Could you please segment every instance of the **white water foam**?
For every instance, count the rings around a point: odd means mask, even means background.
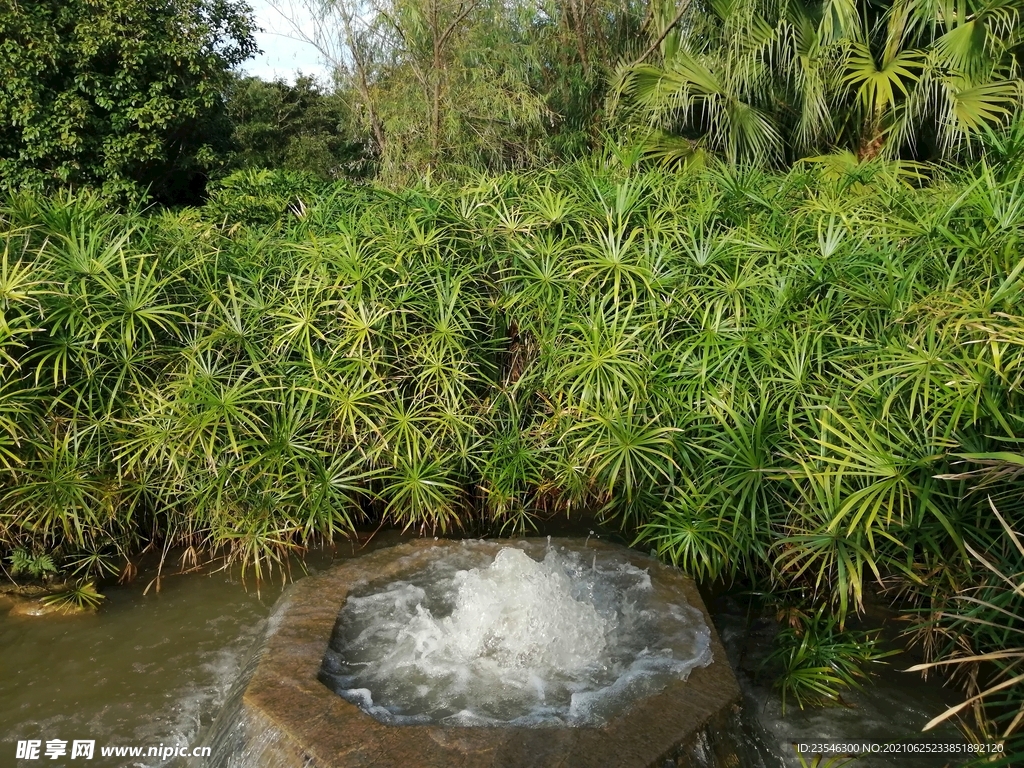
[[[489,547],[468,541],[454,553],[442,551],[429,566],[398,581],[356,589],[346,602],[321,675],[339,694],[382,721],[395,724],[441,723],[453,725],[581,726],[598,725],[635,701],[664,688],[671,680],[684,679],[694,667],[710,663],[710,634],[701,613],[678,597],[669,602],[655,595],[648,573],[613,553],[549,548],[540,563],[518,548],[506,547],[491,559]]]

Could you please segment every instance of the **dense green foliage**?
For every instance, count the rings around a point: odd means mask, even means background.
[[[273,228],[284,220],[287,214],[300,214],[305,210],[306,201],[313,201],[330,186],[322,178],[310,173],[284,170],[249,169],[235,172],[211,184],[208,190],[209,197],[204,210],[205,215],[227,224],[265,225]],[[344,186],[337,182],[332,190],[340,194]]]
[[[937,481],[955,454],[989,449],[1018,432],[1019,179],[1001,180],[983,165],[975,177],[916,190],[866,169],[831,184],[807,171],[775,176],[714,171],[681,175],[591,173],[583,169],[480,181],[478,187],[411,191],[401,196],[341,186],[281,212],[289,220],[263,229],[231,221],[231,210],[146,217],[108,213],[92,198],[12,198],[3,216],[5,539],[11,545],[31,540],[61,551],[174,532],[187,520],[190,542],[260,544],[251,525],[280,525],[267,550],[346,530],[366,513],[433,530],[478,517],[502,521],[583,504],[633,525],[666,556],[698,575],[798,573],[845,612],[876,568],[913,577],[917,569],[965,558],[964,532],[987,529],[992,517],[966,493],[964,482]]]
[[[136,197],[148,187],[159,199],[173,201],[189,195],[207,169],[217,165],[216,153],[226,147],[214,128],[230,68],[245,60],[255,52],[248,6],[236,0],[102,0],[3,0],[0,4],[0,190],[77,186],[98,187],[110,195]]]
[[[1022,3],[1018,0],[885,0],[876,3],[863,0],[710,0],[683,4],[665,3],[655,15],[655,28],[663,33],[656,60],[622,68],[619,83],[632,122],[657,131],[649,140],[650,152],[669,159],[689,156],[698,149],[712,150],[736,161],[782,164],[818,153],[845,149],[861,157],[909,155],[934,159],[962,155],[985,127],[1019,111],[1024,88],[1020,70]]]
[[[933,640],[962,616],[957,597],[993,576],[971,556],[1007,539],[986,498],[993,493],[1011,527],[1022,519],[1019,473],[1004,472],[979,492],[961,456],[1000,453],[1020,438],[1024,336],[1021,309],[1024,178],[1013,164],[950,172],[916,188],[878,161],[843,169],[811,166],[780,175],[715,168],[676,174],[584,165],[395,193],[267,172],[246,172],[216,191],[207,210],[178,213],[109,212],[94,196],[10,197],[2,211],[0,449],[0,547],[24,564],[47,553],[61,568],[95,576],[145,545],[184,546],[186,559],[217,551],[264,574],[290,552],[381,520],[423,531],[518,530],[552,514],[590,509],[699,578],[732,578],[799,591],[842,621],[860,605],[868,581],[881,581],[925,607],[921,628]],[[960,626],[958,646],[984,652],[996,639]]]

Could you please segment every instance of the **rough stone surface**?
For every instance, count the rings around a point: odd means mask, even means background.
[[[7,601],[11,603],[8,614],[9,616],[30,617],[55,616],[69,616],[95,612],[95,608],[85,607],[74,605],[64,605],[46,604],[37,599],[20,598],[10,595],[0,598],[0,611],[2,611]]]
[[[641,768],[669,765],[688,766],[705,762],[700,757],[711,731],[725,727],[740,695],[724,651],[694,583],[678,571],[642,555],[595,540],[587,542],[593,550],[627,552],[634,565],[649,569],[655,590],[675,597],[681,592],[689,604],[700,609],[711,631],[712,664],[692,671],[687,681],[674,682],[661,692],[642,701],[601,727],[559,728],[458,727],[436,725],[394,726],[383,724],[332,692],[318,678],[325,652],[349,589],[356,584],[409,572],[436,547],[458,546],[458,542],[422,540],[378,551],[298,582],[289,595],[276,628],[244,693],[243,704],[249,725],[263,743],[259,765],[317,768],[416,766],[422,768],[510,768],[551,766]],[[493,541],[495,552],[509,542]],[[545,542],[537,541],[540,553]]]

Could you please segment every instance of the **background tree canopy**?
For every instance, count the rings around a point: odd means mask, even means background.
[[[226,96],[227,117],[231,125],[232,152],[225,162],[228,168],[264,168],[306,172],[328,179],[366,175],[364,143],[352,131],[353,120],[347,92],[341,89],[328,91],[313,78],[300,75],[293,86],[282,80],[268,82],[255,77],[239,77],[231,85]]]
[[[652,4],[652,61],[638,60],[620,70],[616,89],[624,98],[619,121],[654,132],[648,137],[650,154],[666,159],[684,157],[698,145],[735,162],[783,165],[820,152],[849,151],[861,159],[876,157],[956,158],[988,127],[1019,112],[1024,85],[1020,76],[1022,1],[1016,0],[699,0],[679,5],[671,1]]]
[[[80,0],[0,1],[0,188],[100,187],[117,198],[140,197],[147,189],[157,202],[197,204],[205,200],[206,182],[244,168],[306,173],[323,180],[371,176],[394,188],[426,178],[467,178],[477,171],[499,172],[561,162],[600,152],[608,138],[657,160],[676,162],[712,154],[730,163],[782,167],[819,154],[852,165],[878,155],[891,160],[961,160],[976,153],[978,135],[1021,112],[1020,21],[1024,0],[881,0],[565,0],[271,0],[334,69],[331,84],[300,76],[294,84],[241,76],[230,71],[255,52],[251,11],[241,0]]]
[[[181,198],[217,162],[215,137],[223,133],[208,129],[222,111],[221,95],[231,69],[256,52],[250,8],[237,0],[47,0],[0,0],[0,188],[41,188],[59,185],[98,186],[117,196],[137,196],[146,186],[157,199],[172,202]]]
[[[566,160],[599,150],[606,134],[659,160],[676,161],[711,154],[731,163],[783,167],[813,156],[830,153],[854,163],[880,155],[891,160],[960,160],[977,154],[979,135],[1019,113],[1024,85],[1020,71],[1022,0],[599,0],[493,2],[484,0],[272,0],[286,15],[298,5],[319,25],[308,37],[334,66],[340,88],[346,90],[384,182],[400,185],[423,175],[457,177],[467,168],[496,171]]]
[[[466,169],[507,170],[584,156],[603,143],[602,131],[608,127],[602,115],[608,80],[616,63],[636,55],[635,48],[644,42],[643,30],[647,4],[642,0],[495,1],[487,0],[271,0],[284,14],[314,20],[311,33],[295,23],[295,32],[305,36],[335,68],[340,87],[351,93],[353,110],[384,181],[399,185],[429,173],[433,177],[463,176]]]

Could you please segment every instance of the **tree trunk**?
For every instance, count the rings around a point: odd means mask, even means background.
[[[881,127],[881,113],[876,111],[865,123],[857,153],[858,161],[871,161],[880,154],[885,145],[886,139],[885,134]]]

